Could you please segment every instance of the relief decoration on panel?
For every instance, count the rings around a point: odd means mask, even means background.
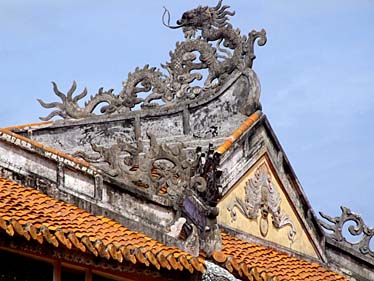
[[[281,212],[281,200],[280,195],[273,183],[272,177],[267,166],[263,162],[256,170],[253,176],[246,181],[245,186],[245,197],[244,199],[237,197],[235,199],[227,209],[230,213],[233,222],[237,219],[237,211],[238,211],[247,218],[251,220],[256,220],[260,214],[259,228],[260,232],[263,237],[266,237],[269,227],[269,215],[271,216],[272,224],[277,230],[287,226],[291,228],[288,233],[288,238],[291,242],[294,240],[296,233],[295,227],[288,215]]]

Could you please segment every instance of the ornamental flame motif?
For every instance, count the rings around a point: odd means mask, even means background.
[[[288,239],[293,241],[296,233],[295,227],[288,215],[281,213],[281,199],[279,194],[273,184],[267,165],[264,163],[256,169],[254,176],[249,179],[246,183],[245,190],[245,195],[244,202],[241,198],[237,197],[235,199],[227,209],[230,213],[233,222],[237,217],[236,209],[240,211],[243,215],[249,219],[257,219],[260,211],[261,216],[260,221],[260,231],[263,237],[267,236],[268,228],[268,215],[271,215],[273,226],[278,229],[288,226],[291,228],[288,234]]]

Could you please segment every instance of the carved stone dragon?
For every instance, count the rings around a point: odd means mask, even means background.
[[[246,36],[241,35],[239,29],[234,30],[227,17],[236,14],[227,10],[230,6],[222,5],[222,0],[214,7],[201,7],[185,12],[177,22],[177,26],[169,26],[170,15],[166,8],[163,17],[163,24],[173,29],[182,28],[186,39],[182,42],[177,42],[175,50],[170,53],[170,61],[160,66],[167,71],[168,75],[154,67],[146,66],[142,68],[136,68],[134,72],[128,74],[127,80],[123,82],[123,89],[117,94],[113,94],[113,90],[104,91],[102,88],[81,107],[77,102],[87,95],[87,90],[73,97],[76,86],[75,80],[66,95],[58,90],[57,86],[53,81],[53,89],[56,95],[60,98],[61,102],[46,103],[39,99],[39,103],[45,108],[57,108],[41,120],[49,120],[57,115],[65,119],[78,119],[96,115],[95,110],[101,105],[100,112],[105,115],[125,113],[135,109],[138,104],[141,108],[148,107],[158,107],[174,105],[180,102],[188,102],[195,99],[199,96],[208,96],[215,93],[219,88],[235,70],[239,71],[250,78],[255,84],[257,77],[251,69],[255,58],[254,51],[254,43],[258,39],[258,45],[263,46],[266,42],[266,34],[264,30],[259,32],[253,31]],[[194,82],[204,79],[203,70],[207,70],[207,76],[202,86]],[[151,92],[143,99],[137,94]],[[169,15],[168,24],[164,22],[165,14]],[[214,48],[212,43],[217,44]]]

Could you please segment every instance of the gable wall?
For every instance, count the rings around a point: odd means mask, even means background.
[[[291,199],[294,211],[305,231],[311,244],[312,244],[319,259],[326,262],[326,257],[324,252],[323,235],[319,227],[313,210],[286,156],[265,115],[264,115],[245,132],[235,142],[223,155],[222,153],[220,168],[223,172],[221,179],[222,191],[225,199],[230,190],[240,182],[249,170],[256,165],[260,158],[266,154],[267,161],[278,184]],[[287,248],[294,250],[287,243]],[[230,223],[227,225],[230,230]],[[316,256],[313,253],[312,257]]]
[[[317,258],[318,255],[312,243],[292,205],[283,188],[276,176],[272,167],[268,160],[266,155],[263,155],[244,175],[230,190],[221,201],[218,205],[220,212],[218,218],[219,224],[225,225],[230,227],[272,242],[295,251]],[[249,180],[254,178],[256,172],[260,169],[267,171],[271,180],[272,186],[279,195],[280,203],[280,210],[279,214],[285,222],[289,221],[289,223],[282,227],[274,227],[272,215],[270,212],[264,219],[261,215],[261,210],[254,212],[248,212],[251,214],[256,214],[256,218],[249,218],[240,211],[240,204],[233,204],[239,197],[246,207],[250,206],[245,201],[247,184]],[[293,231],[295,231],[294,237],[291,239],[288,237],[293,235]],[[253,194],[249,197],[253,198]]]

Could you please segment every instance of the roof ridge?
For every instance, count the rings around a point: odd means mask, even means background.
[[[44,121],[42,122],[27,123],[25,124],[15,125],[2,128],[1,129],[11,130],[22,129],[28,130],[29,129],[34,129],[34,127],[43,128],[48,127],[56,122],[52,121]]]
[[[253,113],[230,135],[224,142],[214,151],[220,154],[223,154],[230,149],[233,144],[257,121],[258,121],[263,114],[260,110],[257,110],[257,111]]]
[[[0,133],[2,133],[21,141],[23,141],[35,148],[40,149],[46,152],[51,153],[57,156],[73,162],[77,164],[86,168],[91,168],[88,162],[82,159],[79,159],[71,155],[43,144],[21,135],[13,132],[10,130],[6,128],[0,128]],[[15,143],[15,140],[11,142]]]

